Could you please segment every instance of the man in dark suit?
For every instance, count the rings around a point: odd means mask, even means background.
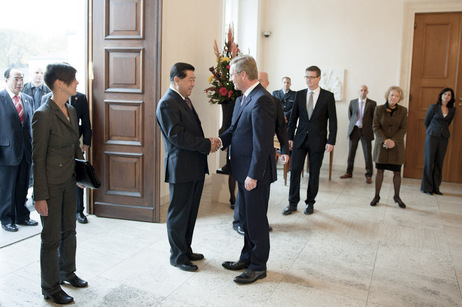
[[[236,100],[231,126],[220,136],[224,149],[229,147],[232,173],[238,183],[239,219],[244,232],[244,245],[239,260],[235,262],[227,261],[222,264],[226,269],[233,270],[248,269],[243,273],[233,279],[237,283],[252,283],[259,279],[266,277],[266,265],[269,255],[269,226],[267,216],[267,212],[270,190],[270,184],[276,180],[275,155],[273,144],[274,134],[276,123],[276,113],[273,97],[258,83],[258,73],[255,60],[250,55],[244,55],[234,58],[230,63],[230,80],[234,83],[235,89],[242,91],[243,95]]]
[[[275,133],[277,137],[280,144],[281,160],[283,164],[287,163],[289,160],[289,149],[288,142],[287,127],[282,108],[281,103],[279,99],[273,96],[276,119]],[[237,201],[234,210],[234,216],[233,227],[239,234],[244,235],[239,218],[239,207]],[[268,73],[260,71],[258,74],[258,80],[265,90],[269,86]],[[269,232],[273,230],[270,225]]]
[[[33,112],[42,104],[42,100],[43,96],[51,92],[49,88],[44,84],[44,77],[43,79],[44,72],[42,68],[37,67],[31,71],[31,81],[25,84],[22,91],[33,98]]]
[[[88,102],[86,97],[84,93],[77,92],[77,94],[69,98],[68,102],[75,108],[79,125],[79,138],[83,136],[83,143],[81,147],[83,153],[88,155],[88,150],[91,145],[91,137],[92,135],[91,124],[89,116],[89,109]],[[84,191],[83,189],[77,186],[77,200],[76,219],[79,223],[84,224],[88,223],[88,220],[84,213],[84,201],[83,197]],[[43,104],[51,97],[52,93],[51,92],[42,97],[41,105]]]
[[[0,202],[0,216],[2,227],[5,231],[14,232],[18,231],[16,224],[27,226],[37,226],[38,222],[30,219],[30,212],[26,206],[26,203],[29,184],[29,174],[31,165],[32,155],[31,121],[33,110],[32,97],[21,92],[23,85],[23,74],[18,70],[13,68],[5,71],[4,76],[6,80],[6,88],[0,92]]]
[[[373,170],[372,157],[372,145],[371,143],[374,138],[372,126],[375,108],[376,108],[376,102],[367,98],[368,90],[367,85],[361,85],[359,91],[359,98],[350,101],[348,112],[349,124],[348,134],[349,140],[349,145],[348,164],[346,172],[344,175],[340,176],[341,179],[352,178],[355,157],[359,140],[361,140],[366,167],[366,182],[371,185],[372,181]]]
[[[273,96],[277,98],[281,101],[282,107],[286,121],[288,121],[290,117],[291,112],[295,98],[296,92],[291,90],[290,89],[291,83],[291,79],[287,76],[282,78],[283,87],[281,90],[273,91]]]
[[[300,178],[304,165],[305,159],[308,153],[309,173],[309,180],[307,192],[306,207],[304,212],[307,216],[314,212],[315,198],[318,192],[320,171],[324,155],[324,151],[329,152],[333,150],[335,144],[337,131],[337,122],[335,102],[333,93],[320,88],[319,83],[321,76],[321,70],[316,66],[310,66],[305,71],[305,78],[308,88],[297,92],[290,119],[288,124],[289,146],[292,150],[292,156],[290,182],[289,197],[289,204],[283,211],[283,215],[288,215],[297,210],[297,206],[300,199]],[[329,125],[329,135],[327,132],[327,125]]]
[[[203,254],[193,253],[191,246],[194,228],[198,212],[200,200],[203,188],[205,174],[208,173],[207,158],[208,154],[217,150],[221,142],[215,138],[205,138],[199,118],[189,98],[195,83],[194,67],[186,63],[175,63],[171,69],[170,74],[170,87],[158,103],[156,114],[158,124],[161,130],[165,147],[165,181],[169,183],[170,195],[170,203],[167,215],[167,229],[171,252],[170,261],[171,265],[185,271],[195,271],[199,268],[190,261],[200,260],[204,258]]]

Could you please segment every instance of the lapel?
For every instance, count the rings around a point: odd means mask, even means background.
[[[66,102],[66,107],[68,111],[69,119],[68,121],[67,119],[63,113],[57,105],[52,99],[49,99],[48,102],[52,110],[60,121],[62,122],[71,129],[73,130],[73,122],[74,118],[71,116],[69,108],[67,103]]]
[[[192,109],[190,108],[189,107],[185,100],[176,92],[169,88],[169,90],[171,93],[171,95],[173,95],[184,110],[185,112],[200,124],[201,124],[197,113],[195,110],[194,106],[192,104]]]

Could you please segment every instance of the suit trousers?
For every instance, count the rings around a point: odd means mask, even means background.
[[[76,185],[77,201],[76,213],[83,213],[84,209],[85,209],[84,204],[83,196],[84,192],[85,191],[81,188],[77,186]]]
[[[313,205],[319,189],[320,168],[321,168],[324,155],[324,151],[318,152],[310,150],[310,149],[306,141],[303,147],[295,149],[292,151],[290,175],[289,202],[290,205],[296,207],[300,199],[300,188],[301,172],[302,172],[307,154],[308,154],[309,166],[309,179],[307,191],[307,197],[305,201],[306,204]]]
[[[270,183],[264,184],[257,182],[257,187],[250,191],[246,190],[243,182],[238,182],[239,208],[239,219],[244,233],[244,245],[239,260],[250,264],[248,269],[260,271],[266,270],[266,264],[268,260],[270,247],[269,230],[269,225],[267,217],[267,212],[270,190]]]
[[[372,177],[373,173],[372,152],[372,142],[365,139],[365,138],[362,132],[362,129],[355,126],[352,132],[349,137],[349,145],[348,164],[346,173],[351,174],[353,173],[354,163],[356,153],[358,145],[359,140],[361,140],[362,147],[365,161],[366,171],[365,177]]]
[[[422,179],[421,186],[421,190],[425,192],[431,192],[438,191],[442,181],[442,171],[444,159],[448,144],[449,139],[428,135],[427,134],[425,139],[424,160],[424,166]]]
[[[42,294],[47,295],[51,295],[60,291],[60,287],[59,282],[64,279],[70,279],[75,276],[76,234],[76,220],[75,216],[76,208],[76,183],[74,176],[66,182],[61,184],[48,184],[49,199],[47,200],[48,208],[48,216],[41,216],[42,225],[40,258],[41,272],[41,280]]]
[[[28,193],[29,181],[30,163],[27,163],[24,156],[20,164],[16,166],[10,166],[0,165],[0,219],[2,225],[24,221],[30,219],[30,212],[26,206],[27,194]]]
[[[170,203],[167,214],[167,226],[168,238],[171,249],[170,263],[173,265],[178,265],[183,264],[189,261],[188,254],[193,252],[192,251],[191,245],[201,197],[204,184],[204,179],[198,181],[183,183],[170,183],[169,187],[170,193]]]

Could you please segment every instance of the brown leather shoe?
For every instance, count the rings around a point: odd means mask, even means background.
[[[345,179],[352,178],[352,174],[346,173],[344,175],[340,176],[341,179]]]
[[[372,181],[371,177],[366,177],[366,183],[371,184],[372,182]]]

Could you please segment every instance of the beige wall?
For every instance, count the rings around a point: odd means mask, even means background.
[[[219,124],[219,106],[209,104],[204,91],[208,86],[208,79],[211,74],[208,69],[216,63],[213,48],[214,39],[220,42],[222,38],[222,2],[215,0],[164,0],[162,12],[162,75],[161,86],[163,95],[169,86],[169,73],[173,64],[177,62],[186,62],[192,64],[195,68],[196,82],[191,98],[193,104],[201,120],[203,129],[206,137],[217,136]],[[208,159],[210,172],[216,172],[216,154],[211,154]],[[161,187],[161,202],[165,203],[168,199],[168,186],[165,182]],[[162,183],[164,178],[164,149],[162,143],[162,153],[161,160],[162,168],[161,177]]]
[[[267,71],[270,76],[270,91],[280,88],[280,78],[285,75],[292,77],[292,90],[299,90],[307,87],[303,78],[305,68],[311,65],[316,65],[323,69],[345,69],[344,101],[337,102],[338,131],[334,157],[334,164],[346,167],[348,148],[347,130],[348,126],[347,111],[349,100],[357,98],[358,85],[365,84],[369,86],[369,97],[381,104],[385,103],[384,93],[390,85],[402,85],[407,98],[410,76],[410,64],[413,35],[413,20],[415,12],[462,11],[462,0],[418,0],[414,1],[400,0],[347,0],[325,0],[321,1],[311,0],[262,0],[262,31],[272,31],[271,37],[261,39],[261,54],[259,69]],[[361,148],[358,148],[355,166],[358,175],[364,171],[364,160]],[[402,103],[407,106],[407,99]],[[328,163],[327,155],[324,164]],[[341,174],[334,174],[334,178]]]

